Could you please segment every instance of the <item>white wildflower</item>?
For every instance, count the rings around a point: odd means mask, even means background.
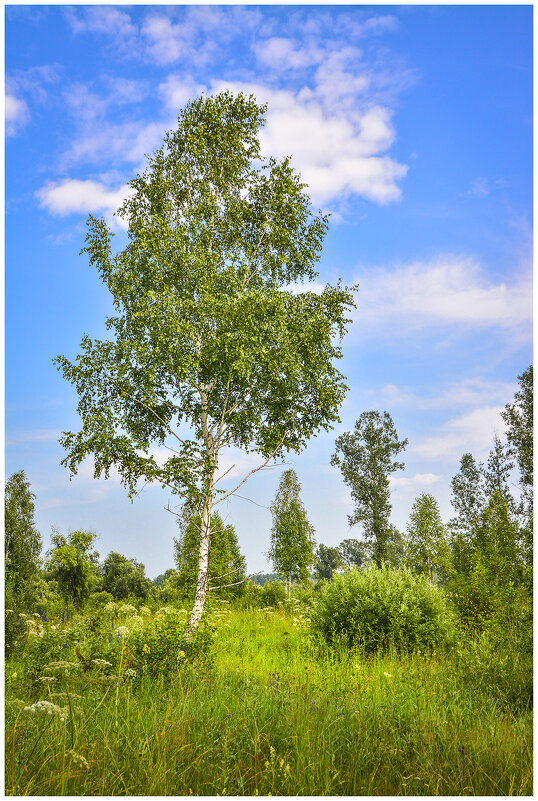
[[[104,611],[108,614],[115,615],[117,612],[117,603],[113,601],[109,601],[104,607]]]
[[[91,660],[93,664],[94,664],[101,668],[104,668],[108,666],[112,666],[112,663],[111,663],[106,660],[99,658],[98,658]]]
[[[137,674],[137,671],[131,668],[127,668],[124,672],[124,676],[131,679],[136,678]]]
[[[144,606],[142,606],[141,608],[140,606],[139,614],[145,617],[147,617],[151,616],[151,611],[148,607]]]
[[[49,683],[56,682],[58,678],[47,676],[40,676],[38,680],[43,683]]]
[[[116,628],[116,634],[123,638],[128,636],[129,634],[129,629],[125,626],[120,626]]]
[[[60,707],[48,701],[40,700],[29,706],[24,707],[24,711],[40,716],[57,716],[61,721],[65,721],[68,713],[66,709]]]
[[[135,607],[129,604],[121,604],[117,610],[118,615],[122,616],[131,617],[137,614],[137,611]]]
[[[72,759],[75,764],[80,765],[88,769],[89,765],[85,757],[79,754],[72,749],[69,749],[66,753]]]

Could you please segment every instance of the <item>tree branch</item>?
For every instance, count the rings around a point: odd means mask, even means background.
[[[236,586],[244,582],[257,575],[259,575],[264,571],[260,571],[256,573],[246,577],[240,581],[232,583],[225,585],[221,585],[207,588],[207,591],[222,589],[233,586]]]
[[[252,475],[265,467],[271,459],[273,459],[275,455],[278,451],[282,445],[287,434],[287,430],[283,436],[278,445],[273,451],[267,458],[263,464],[258,467],[251,470],[239,484],[232,490],[214,502],[213,506],[215,506],[222,501],[236,492],[248,479]]]

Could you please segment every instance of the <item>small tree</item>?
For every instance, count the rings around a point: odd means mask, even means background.
[[[48,560],[46,566],[52,578],[57,580],[60,593],[67,603],[72,602],[77,610],[81,609],[92,591],[99,583],[101,579],[98,567],[99,554],[92,548],[96,538],[95,533],[79,530],[70,533],[67,538],[58,531],[53,531],[51,538],[52,547],[47,553]]]
[[[342,559],[338,547],[330,547],[320,543],[316,551],[315,572],[316,577],[320,579],[331,580],[335,571],[342,566]]]
[[[472,551],[472,542],[483,510],[486,504],[486,496],[485,492],[482,465],[477,465],[472,454],[467,453],[462,456],[460,463],[460,471],[451,481],[452,493],[451,503],[457,514],[448,524],[450,532],[450,546],[452,551],[453,565],[457,572],[467,572],[470,566]]]
[[[446,576],[450,570],[451,560],[450,548],[448,543],[446,530],[442,520],[437,502],[431,494],[424,493],[415,500],[407,529],[407,540],[405,546],[405,556],[408,564],[415,572],[426,574],[432,583],[435,577]]]
[[[86,457],[93,456],[96,478],[116,468],[131,498],[137,494],[137,481],[156,482],[195,506],[200,522],[197,585],[188,631],[192,632],[202,616],[207,589],[212,510],[244,483],[250,473],[228,492],[216,487],[226,474],[218,474],[219,456],[226,447],[238,447],[260,454],[262,463],[252,473],[289,451],[300,451],[315,432],[332,426],[345,393],[344,377],[333,367],[333,359],[342,357],[339,343],[345,331],[347,309],[354,305],[350,289],[326,285],[322,294],[293,292],[289,284],[313,279],[329,219],[321,213],[313,214],[305,188],[287,160],[279,162],[261,156],[258,132],[264,122],[265,107],[258,105],[253,97],[223,93],[189,102],[179,115],[177,127],[166,134],[163,146],[150,157],[146,171],[130,182],[131,194],[117,213],[128,225],[128,245],[116,255],[112,251],[112,233],[103,219],[89,218],[85,252],[112,294],[116,313],[106,322],[113,338],[101,341],[84,337],[77,359],[57,358],[58,367],[78,391],[82,428],[78,433],[66,432],[61,440],[68,454],[62,462],[75,474]],[[171,455],[162,463],[152,450],[157,445]]]
[[[34,600],[33,586],[38,574],[41,545],[41,538],[34,521],[34,501],[35,497],[25,473],[23,470],[14,473],[5,483],[5,606],[19,612]]]
[[[285,470],[282,475],[276,495],[271,508],[273,519],[271,534],[271,546],[267,555],[272,561],[274,570],[285,578],[288,599],[291,595],[291,580],[305,581],[308,577],[310,568],[313,563],[314,529],[308,520],[306,510],[299,497],[301,486],[294,470]]]
[[[218,590],[233,594],[241,593],[246,576],[245,570],[246,564],[245,558],[240,552],[238,540],[234,527],[230,524],[225,525],[219,513],[215,512],[211,517],[209,549],[208,590]],[[181,597],[192,600],[196,587],[198,567],[198,554],[200,519],[198,514],[189,516],[188,507],[184,511],[182,530],[179,538],[175,540],[175,556],[177,567],[176,588]]]
[[[117,599],[124,599],[131,595],[142,599],[146,598],[151,588],[151,582],[145,575],[145,566],[134,559],[130,559],[116,552],[111,551],[103,562],[103,590],[107,591]]]
[[[369,544],[365,543],[353,538],[343,539],[338,548],[342,564],[348,567],[363,567],[370,560],[370,551]]]
[[[331,459],[331,465],[340,467],[345,481],[351,489],[351,494],[355,504],[355,512],[348,517],[351,526],[361,522],[366,538],[372,540],[374,546],[373,557],[378,567],[387,557],[387,541],[390,535],[389,519],[391,510],[389,483],[389,474],[404,468],[404,464],[393,460],[406,447],[408,440],[399,440],[392,418],[388,412],[369,411],[363,413],[357,421],[353,432],[347,432],[336,439],[336,450]]]

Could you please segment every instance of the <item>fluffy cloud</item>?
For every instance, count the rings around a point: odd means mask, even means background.
[[[112,36],[134,36],[137,32],[137,28],[132,22],[129,14],[114,7],[105,5],[98,6],[88,6],[81,9],[67,8],[64,12],[74,34],[89,33],[100,33]]]
[[[401,192],[397,182],[407,173],[407,167],[394,161],[384,153],[393,142],[394,134],[389,109],[374,107],[353,116],[325,110],[322,103],[309,94],[305,97],[288,90],[274,90],[262,85],[218,82],[213,87],[216,92],[228,87],[235,92],[252,93],[257,99],[268,103],[267,122],[259,135],[263,153],[281,159],[293,154],[293,164],[309,188],[309,193],[314,203],[323,205],[350,194],[356,194],[381,204],[399,199]]]
[[[18,131],[22,127],[30,120],[30,113],[26,101],[11,94],[6,94],[5,99],[5,112],[6,136],[14,136]]]
[[[292,39],[284,37],[271,37],[263,40],[254,47],[254,51],[259,62],[264,66],[283,71],[290,69],[298,69],[319,63],[323,56],[323,50],[316,46],[312,47],[297,47]]]
[[[116,190],[111,190],[101,183],[91,180],[68,179],[57,183],[48,183],[36,193],[40,206],[53,215],[62,216],[74,213],[104,213],[108,218],[119,208],[129,193],[129,187],[125,185]],[[118,220],[118,225],[122,222]]]
[[[423,459],[439,462],[452,462],[460,459],[463,453],[470,452],[479,460],[485,458],[491,448],[494,436],[502,437],[505,430],[505,425],[501,416],[504,406],[485,406],[459,416],[450,419],[436,432],[422,442],[410,447],[408,452]]]
[[[493,281],[473,258],[446,256],[429,263],[418,262],[389,268],[368,270],[355,278],[359,284],[357,319],[357,331],[362,335],[383,329],[400,337],[403,329],[412,332],[425,327],[448,325],[469,328],[497,326],[510,331],[512,335],[524,339],[530,337],[532,314],[532,277],[529,270],[522,270],[510,283]]]

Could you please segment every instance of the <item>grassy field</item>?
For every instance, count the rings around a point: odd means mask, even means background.
[[[115,636],[104,659],[113,664],[84,663],[84,621],[78,623],[78,639],[65,646],[64,667],[37,670],[36,644],[22,648],[6,664],[6,794],[20,795],[532,795],[531,659],[494,649],[484,640],[457,646],[445,655],[376,655],[366,658],[359,652],[332,650],[312,637],[304,620],[291,610],[223,610],[211,615],[214,632],[209,654],[194,662],[180,655],[178,668],[168,675],[152,677],[129,659],[129,635]],[[40,699],[55,706],[28,709]],[[119,649],[116,664],[109,654],[113,644]]]

